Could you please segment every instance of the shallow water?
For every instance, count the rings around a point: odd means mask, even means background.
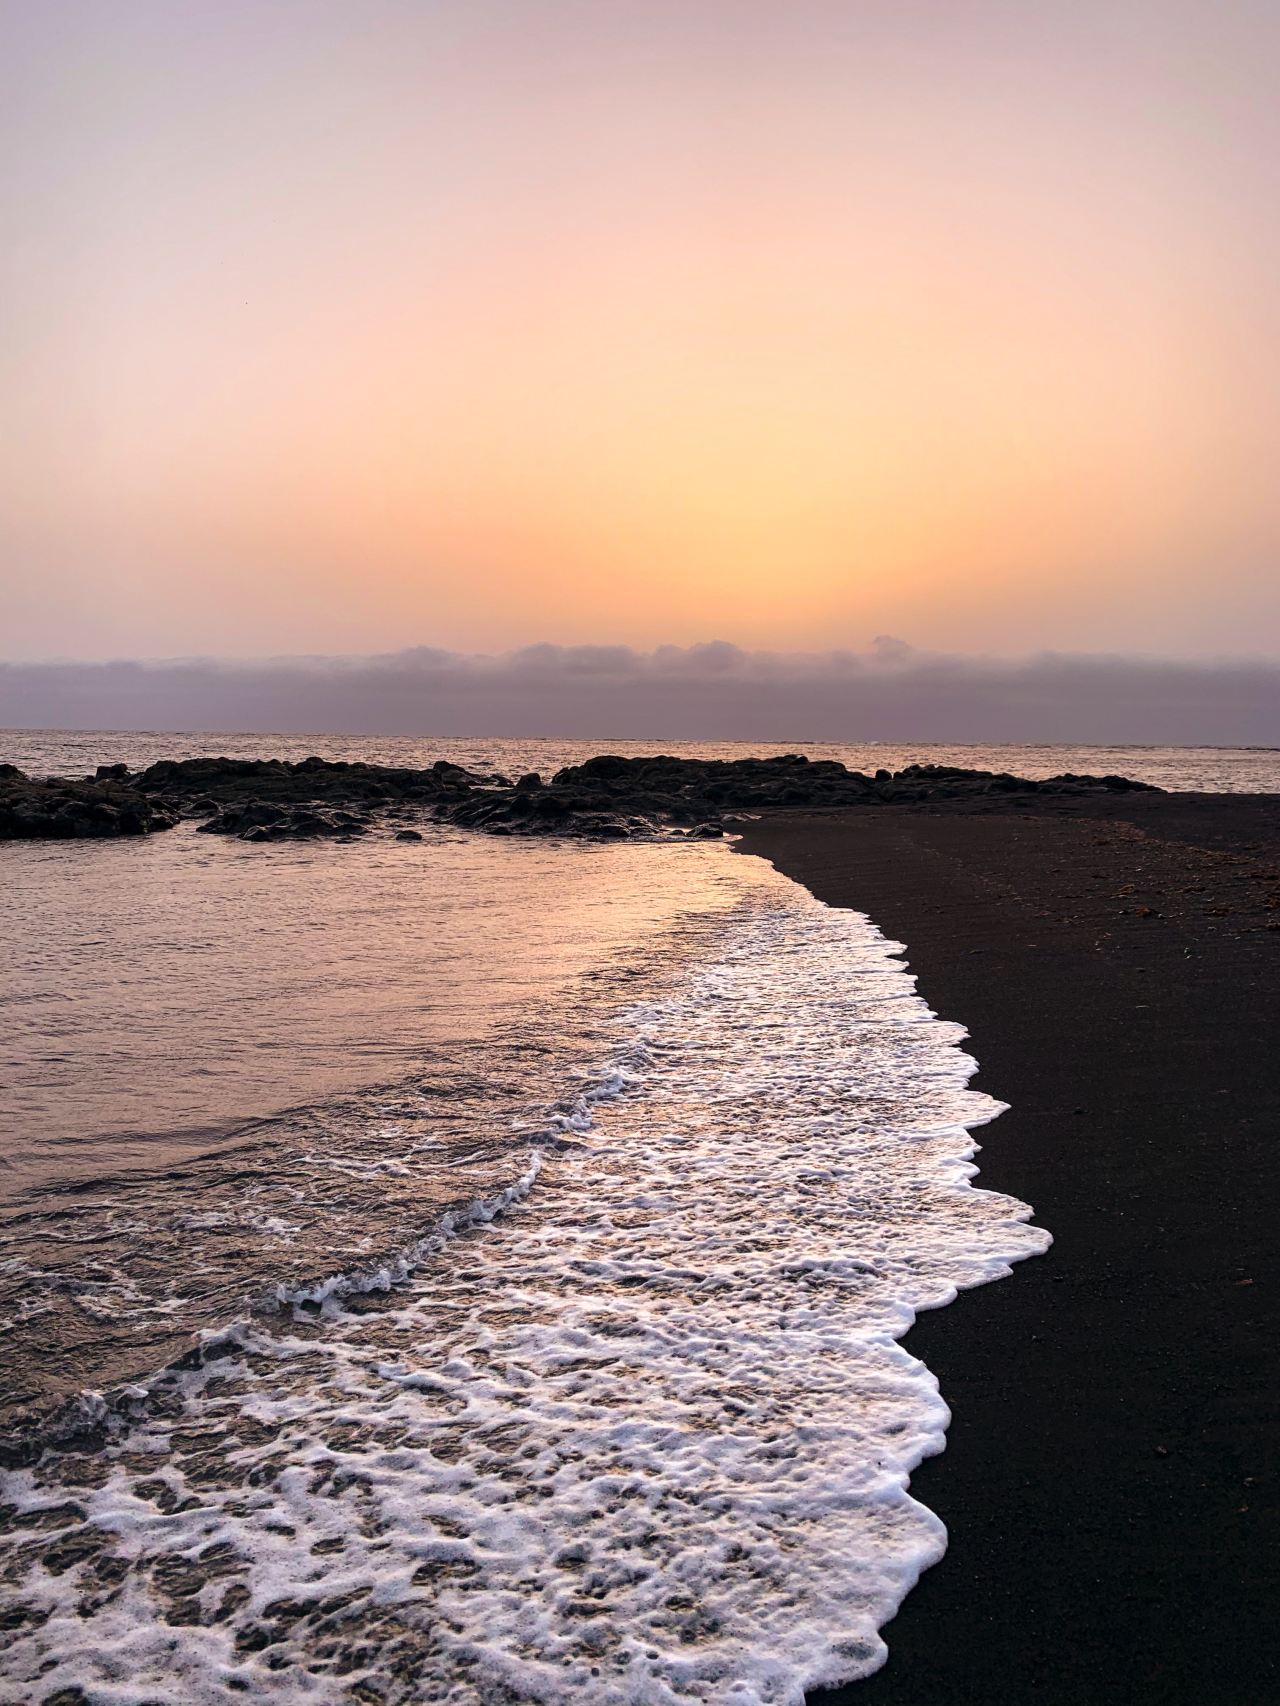
[[[716,845],[510,843],[424,827],[425,841],[247,847],[182,828],[146,841],[0,847],[0,949],[8,974],[0,1008],[0,1410],[9,1428],[60,1403],[81,1433],[0,1478],[1,1699],[108,1702],[357,1701],[799,1702],[806,1686],[867,1673],[884,1657],[878,1630],[946,1538],[905,1488],[912,1466],[942,1445],[947,1413],[930,1374],[896,1343],[913,1316],[1046,1246],[1021,1204],[971,1188],[970,1135],[999,1105],[969,1091],[960,1030],[929,1015],[891,947],[858,915],[830,911],[768,867]],[[595,749],[567,743],[53,733],[4,736],[1,754],[40,773],[206,752],[341,757],[547,773]],[[801,746],[865,769],[931,760],[1019,771],[1118,770],[1172,787],[1275,790],[1280,754],[1204,750]],[[205,1356],[167,1368],[199,1336]]]
[[[552,1099],[581,1055],[578,1037],[559,1018],[571,991],[609,974],[632,944],[652,939],[688,910],[710,914],[735,902],[745,862],[704,847],[509,843],[424,827],[424,841],[404,844],[380,834],[350,845],[312,843],[260,848],[182,828],[137,842],[17,844],[3,849],[8,901],[0,914],[0,952],[7,969],[0,1068],[6,1092],[0,1110],[0,1417],[145,1373],[183,1345],[191,1331],[230,1320],[272,1287],[382,1260],[417,1239],[446,1205],[504,1186],[518,1170],[519,1126]]]
[[[109,1702],[358,1701],[800,1702],[805,1687],[868,1673],[885,1655],[878,1630],[946,1540],[940,1524],[907,1493],[910,1469],[942,1444],[948,1414],[930,1374],[896,1343],[913,1316],[1046,1247],[1023,1205],[973,1188],[970,1133],[1000,1108],[970,1091],[961,1031],[930,1016],[892,949],[863,918],[829,910],[767,867],[715,845],[511,843],[424,827],[425,841],[249,847],[181,829],[146,841],[1,848],[0,950],[7,968],[0,1061],[0,1407],[16,1448],[58,1404],[71,1435],[0,1479],[1,1699]],[[40,773],[206,752],[342,757],[547,773],[594,750],[570,743],[28,733],[6,738],[4,755]],[[1280,755],[1206,750],[802,747],[865,769],[931,760],[1040,774],[1117,770],[1177,788],[1276,789]]]
[[[947,1414],[930,1374],[895,1343],[913,1316],[1047,1245],[1021,1205],[970,1186],[973,1127],[1000,1109],[970,1090],[960,1030],[931,1016],[890,946],[857,914],[830,911],[765,866],[714,847],[629,850],[707,886],[704,896],[563,988],[555,1018],[568,1066],[558,1099],[509,1127],[511,1200],[416,1252],[410,1270],[288,1292],[281,1312],[260,1312],[213,1343],[203,1365],[164,1376],[99,1453],[61,1452],[3,1478],[12,1534],[3,1557],[11,1635],[0,1669],[18,1699],[79,1685],[92,1702],[353,1701],[801,1702],[805,1686],[867,1673],[884,1658],[878,1628],[945,1543],[941,1524],[905,1491],[910,1468],[942,1443]]]

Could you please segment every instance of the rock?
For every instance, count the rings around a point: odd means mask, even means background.
[[[1040,781],[937,764],[914,764],[868,776],[831,759],[811,760],[800,754],[695,760],[660,753],[633,757],[605,753],[556,772],[548,783],[531,771],[512,783],[441,759],[424,769],[307,757],[299,762],[218,757],[160,761],[135,776],[117,765],[102,766],[92,782],[32,781],[11,765],[0,766],[0,836],[136,834],[170,826],[179,816],[201,818],[204,833],[237,835],[260,842],[289,838],[347,839],[365,833],[372,813],[404,818],[432,812],[438,820],[493,834],[554,835],[615,839],[668,827],[685,828],[691,839],[714,839],[733,814],[955,801],[979,809],[996,799],[1136,790],[1147,786],[1122,777],[1063,775]]]
[[[568,776],[593,780],[611,780],[626,776],[630,768],[635,761],[613,755],[599,755],[588,760],[575,770],[562,771],[556,778],[557,782]]]
[[[228,806],[197,827],[200,833],[231,835],[256,843],[288,839],[349,838],[366,833],[367,827],[365,820],[345,811],[330,811],[307,807],[292,807],[261,801],[251,801],[241,806]]]
[[[417,830],[410,828],[406,828],[397,832],[394,839],[400,842],[420,842],[424,839],[422,834]]]
[[[224,809],[215,806],[215,814],[199,826],[200,833],[219,834],[241,834],[252,828],[263,828],[284,820],[285,808],[254,800],[239,806],[230,806]]]
[[[143,835],[171,828],[178,820],[177,812],[152,801],[115,775],[86,781],[71,781],[57,778],[35,781],[9,765],[0,776],[0,839],[87,839]]]
[[[462,798],[484,779],[446,760],[425,769],[325,760],[313,755],[295,764],[276,759],[203,758],[158,762],[134,780],[143,791],[172,802],[185,812],[193,811],[197,802],[223,807],[259,802],[289,806],[386,807],[405,804],[426,805]]]
[[[990,796],[1092,791],[1115,786],[1109,779],[1066,777],[1043,783],[1004,774],[933,764],[909,765],[895,774],[881,767],[873,779],[834,760],[813,761],[796,754],[725,760],[684,759],[662,754],[637,757],[603,754],[556,772],[549,783],[536,787],[524,777],[514,788],[476,790],[464,804],[441,803],[437,814],[453,822],[492,833],[616,835],[620,824],[635,834],[663,825],[688,826],[691,839],[708,839],[723,831],[723,820],[732,813],[893,803],[912,804]]]

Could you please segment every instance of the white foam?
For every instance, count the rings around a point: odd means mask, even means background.
[[[305,1286],[276,1285],[273,1295],[279,1305],[326,1304],[332,1300],[375,1291],[387,1291],[404,1280],[463,1230],[484,1225],[527,1195],[542,1166],[541,1151],[532,1151],[526,1168],[511,1185],[500,1192],[441,1214],[429,1233],[393,1257],[366,1268],[342,1271]]]
[[[69,1487],[51,1463],[5,1476],[4,1497],[27,1514],[73,1497],[84,1517],[51,1517],[14,1562],[20,1598],[42,1622],[12,1636],[0,1674],[19,1689],[79,1685],[97,1703],[426,1701],[656,1706],[692,1701],[801,1706],[805,1689],[870,1673],[885,1657],[878,1630],[946,1542],[942,1524],[907,1492],[911,1468],[941,1447],[949,1415],[931,1374],[896,1342],[915,1314],[1047,1247],[1022,1204],[972,1188],[973,1128],[1001,1110],[971,1090],[960,1029],[932,1017],[887,942],[858,915],[828,911],[784,880],[741,860],[744,902],[733,916],[688,920],[692,972],[681,985],[616,1014],[599,1063],[549,1120],[539,1187],[380,1273],[293,1296],[324,1304],[322,1320],[240,1327],[205,1366],[175,1377],[181,1404],[162,1405],[112,1447],[103,1484]],[[85,1553],[57,1572],[60,1543]],[[357,1300],[360,1287],[386,1284],[385,1298]]]

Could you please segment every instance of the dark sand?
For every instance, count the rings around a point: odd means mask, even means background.
[[[1280,1101],[1280,797],[1166,795],[974,809],[880,807],[754,823],[741,842],[831,903],[859,908],[902,942],[929,1004],[970,1028],[981,1086],[1013,1107],[981,1135],[981,1184],[1026,1199],[1057,1241],[1048,1255],[920,1320],[905,1343],[934,1371],[954,1415],[945,1454],[919,1469],[912,1490],[948,1523],[951,1548],[887,1628],[890,1662],[873,1680],[813,1697],[827,1706],[1099,1706],[1265,1706],[1280,1701],[1280,1538],[1275,1517],[1280,1404],[1277,1231]]]

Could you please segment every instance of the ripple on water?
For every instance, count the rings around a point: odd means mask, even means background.
[[[866,1674],[884,1660],[879,1628],[946,1543],[942,1524],[906,1491],[911,1468],[942,1445],[948,1413],[929,1372],[896,1342],[913,1317],[1048,1246],[1021,1203],[972,1188],[972,1128],[1001,1110],[971,1089],[960,1029],[932,1017],[888,944],[860,917],[824,909],[791,884],[757,869],[734,911],[686,919],[682,974],[637,981],[647,994],[595,1020],[600,1054],[554,1116],[535,1188],[492,1222],[467,1227],[385,1290],[347,1291],[224,1335],[200,1367],[166,1376],[143,1413],[94,1458],[65,1452],[4,1476],[9,1635],[0,1674],[32,1699],[79,1685],[91,1702],[372,1702],[793,1703],[811,1686]]]

